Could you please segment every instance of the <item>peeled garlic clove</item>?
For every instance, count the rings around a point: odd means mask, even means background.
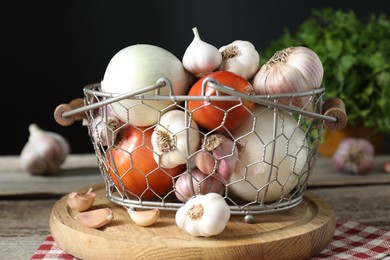
[[[101,208],[103,209],[99,209],[83,212],[78,213],[75,218],[76,219],[85,226],[91,228],[99,228],[105,225],[111,221],[114,217],[112,212],[111,209],[107,208]]]
[[[130,208],[127,211],[130,217],[137,225],[145,227],[148,226],[152,225],[156,222],[160,215],[160,211],[158,209],[144,210],[134,210]]]
[[[196,27],[193,28],[194,36],[193,40],[187,48],[184,54],[182,62],[185,69],[193,74],[198,77],[201,77],[212,72],[219,67],[222,61],[222,56],[218,49],[214,46],[208,43],[203,41],[200,37],[198,31]]]
[[[260,64],[260,56],[255,47],[252,43],[248,41],[236,40],[228,45],[218,48],[222,55],[222,62],[219,70],[232,72],[248,80],[252,79],[254,75],[258,72]]]
[[[56,133],[42,130],[37,124],[31,124],[29,127],[29,131],[30,135],[28,141],[23,148],[21,152],[20,159],[22,169],[34,175],[40,175],[46,173],[54,173],[58,171],[60,166],[65,160],[70,151],[70,145],[64,137]]]
[[[70,208],[80,212],[85,211],[92,207],[93,204],[95,199],[96,195],[93,191],[92,193],[92,188],[90,188],[87,193],[83,194],[78,194],[77,192],[73,192],[69,194],[67,199],[67,203]]]

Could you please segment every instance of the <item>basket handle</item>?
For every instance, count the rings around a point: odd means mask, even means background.
[[[57,106],[54,112],[54,118],[59,125],[66,126],[72,125],[76,120],[78,121],[86,118],[86,114],[82,112],[78,113],[65,117],[63,115],[64,112],[66,112],[74,110],[84,106],[84,102],[83,98],[77,98],[66,104],[61,104]]]
[[[324,121],[324,125],[327,130],[334,131],[338,131],[343,129],[347,124],[348,120],[344,102],[341,99],[337,98],[331,98],[325,102],[322,108],[324,112],[322,113],[326,116],[336,118],[336,121]]]
[[[230,95],[234,95],[240,98],[245,99],[258,104],[280,109],[283,109],[287,111],[297,113],[324,121],[325,128],[331,131],[337,131],[341,130],[346,126],[347,122],[347,116],[344,103],[341,99],[337,98],[333,98],[325,102],[322,108],[323,108],[324,114],[319,114],[312,112],[289,106],[284,104],[272,102],[272,101],[254,96],[248,95],[244,93],[239,92],[230,87],[223,85],[219,84],[212,78],[207,78],[205,84],[209,84],[210,86],[218,91],[224,92]],[[315,90],[312,92],[315,93]]]

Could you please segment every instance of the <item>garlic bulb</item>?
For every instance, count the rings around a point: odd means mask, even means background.
[[[176,109],[167,112],[161,116],[159,123],[154,129],[151,138],[153,149],[153,155],[155,162],[165,169],[170,169],[187,162],[187,151],[191,154],[197,150],[200,144],[200,134],[198,130],[198,126],[194,120],[191,120],[186,126],[186,112]]]
[[[235,143],[230,139],[221,134],[212,134],[204,138],[203,149],[198,152],[195,156],[194,161],[199,170],[208,175],[212,175],[214,177],[222,177],[225,181],[229,180],[232,174],[234,169],[237,162],[238,154],[238,149]]]
[[[108,108],[99,107],[98,111],[95,116],[92,122],[91,127],[92,137],[96,144],[101,144],[102,146],[106,146],[114,143],[118,132],[118,128],[124,124],[119,118],[117,118],[110,105],[106,107]]]
[[[222,194],[224,191],[224,186],[221,181],[221,180],[212,176],[207,175],[196,168],[192,168],[190,172],[185,172],[176,180],[175,185],[175,194],[178,199],[183,202],[187,201],[194,195],[211,193],[215,193]],[[195,194],[192,194],[192,190],[190,184],[192,184],[193,188]]]
[[[312,50],[306,47],[299,46],[297,47],[289,47],[276,52],[260,69],[253,78],[252,83],[256,94],[261,95],[287,93],[291,93],[302,92],[312,90],[320,87],[322,82],[324,72],[322,63],[317,54]],[[302,108],[307,106],[308,110],[312,109],[309,101],[310,97],[306,97],[302,98],[297,98],[293,100],[293,104]],[[289,103],[289,100],[279,100],[282,102]]]
[[[373,166],[374,152],[374,148],[372,144],[368,140],[359,138],[346,138],[340,143],[338,148],[332,157],[332,162],[333,166],[337,171],[345,173],[361,175],[364,174],[368,174],[372,170]]]
[[[223,60],[219,70],[232,72],[241,76],[245,79],[250,80],[258,72],[260,64],[260,56],[252,43],[248,41],[237,40],[226,46],[222,46],[219,50],[221,52]]]
[[[222,61],[222,56],[218,49],[214,46],[208,43],[203,41],[200,37],[198,31],[196,27],[193,28],[194,36],[193,40],[187,48],[184,54],[182,61],[184,68],[199,78],[203,76],[212,72],[219,67]]]
[[[61,164],[64,162],[70,151],[70,145],[64,137],[56,133],[42,130],[38,125],[33,123],[29,125],[29,131],[30,135],[27,142],[23,148],[20,155],[20,160],[22,169],[34,175],[41,175],[47,173],[54,173],[58,171]]]
[[[198,195],[189,200],[181,207],[177,210],[175,217],[176,224],[182,229],[194,236],[199,236],[208,237],[219,234],[224,230],[230,218],[230,209],[224,198],[220,195],[216,193],[209,193],[205,195]]]

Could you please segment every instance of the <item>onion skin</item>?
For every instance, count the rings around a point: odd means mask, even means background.
[[[342,141],[332,157],[332,164],[335,169],[340,172],[350,174],[363,175],[367,174],[371,171],[373,167],[373,163],[374,155],[375,151],[373,146],[368,140],[360,138],[347,138]]]
[[[256,201],[267,202],[279,199],[283,196],[287,195],[298,183],[300,175],[305,167],[308,153],[307,142],[305,134],[300,128],[296,128],[297,124],[296,120],[290,115],[281,111],[278,112],[277,139],[273,139],[274,110],[263,106],[257,105],[253,112],[256,117],[256,124],[252,133],[254,121],[252,117],[233,133],[235,137],[242,145],[234,172],[229,182],[228,186],[229,192],[246,201]],[[284,118],[282,127],[282,122],[281,118]],[[268,184],[268,190],[265,188]]]
[[[242,105],[240,105],[240,101],[218,101],[196,100],[188,100],[188,109],[192,114],[193,118],[200,128],[201,127],[210,130],[227,131],[239,127],[251,114],[247,111],[252,111],[255,105],[254,103],[246,100],[242,100]],[[250,83],[242,77],[234,73],[227,71],[216,71],[201,78],[191,87],[188,93],[188,96],[202,96],[202,87],[203,81],[209,77],[214,78],[220,84],[228,86],[239,92],[249,95],[251,95],[253,89]],[[204,96],[217,96],[217,91],[210,86],[206,86]],[[227,96],[228,94],[220,92],[220,96]]]
[[[128,126],[122,129],[118,136],[118,144],[112,148],[112,159],[108,150],[106,153],[110,167],[109,172],[116,187],[122,192],[121,181],[124,187],[131,197],[146,199],[153,199],[159,196],[164,196],[172,190],[174,185],[173,177],[183,172],[185,167],[181,165],[171,169],[163,169],[154,161],[152,149],[151,138],[153,129],[138,129],[132,126]],[[116,175],[118,174],[120,178]]]
[[[164,78],[168,79],[172,84],[173,95],[183,95],[187,93],[190,86],[194,82],[195,78],[192,74],[185,70],[180,60],[170,52],[160,47],[147,44],[135,44],[122,49],[112,57],[106,69],[101,85],[103,91],[111,93],[123,94],[156,84],[159,79]],[[170,106],[173,102],[169,100],[146,100],[142,101],[133,99],[125,99],[112,104],[112,108],[119,119],[132,125],[144,127],[152,125],[156,123],[160,114],[160,111]],[[160,89],[160,95],[169,95],[170,92],[168,87],[164,87]],[[149,95],[155,95],[156,91],[152,90],[142,94]]]

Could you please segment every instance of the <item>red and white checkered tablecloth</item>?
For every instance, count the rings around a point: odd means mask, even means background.
[[[378,259],[385,260],[390,260],[390,231],[382,228],[367,225],[348,220],[338,218],[336,222],[336,229],[333,239],[330,244],[317,255],[309,259],[312,260],[317,260],[321,259],[336,260],[347,259],[354,260],[367,259],[371,260]],[[52,236],[48,236],[35,252],[31,259],[60,260],[76,260],[78,259],[60,249],[57,245]]]

